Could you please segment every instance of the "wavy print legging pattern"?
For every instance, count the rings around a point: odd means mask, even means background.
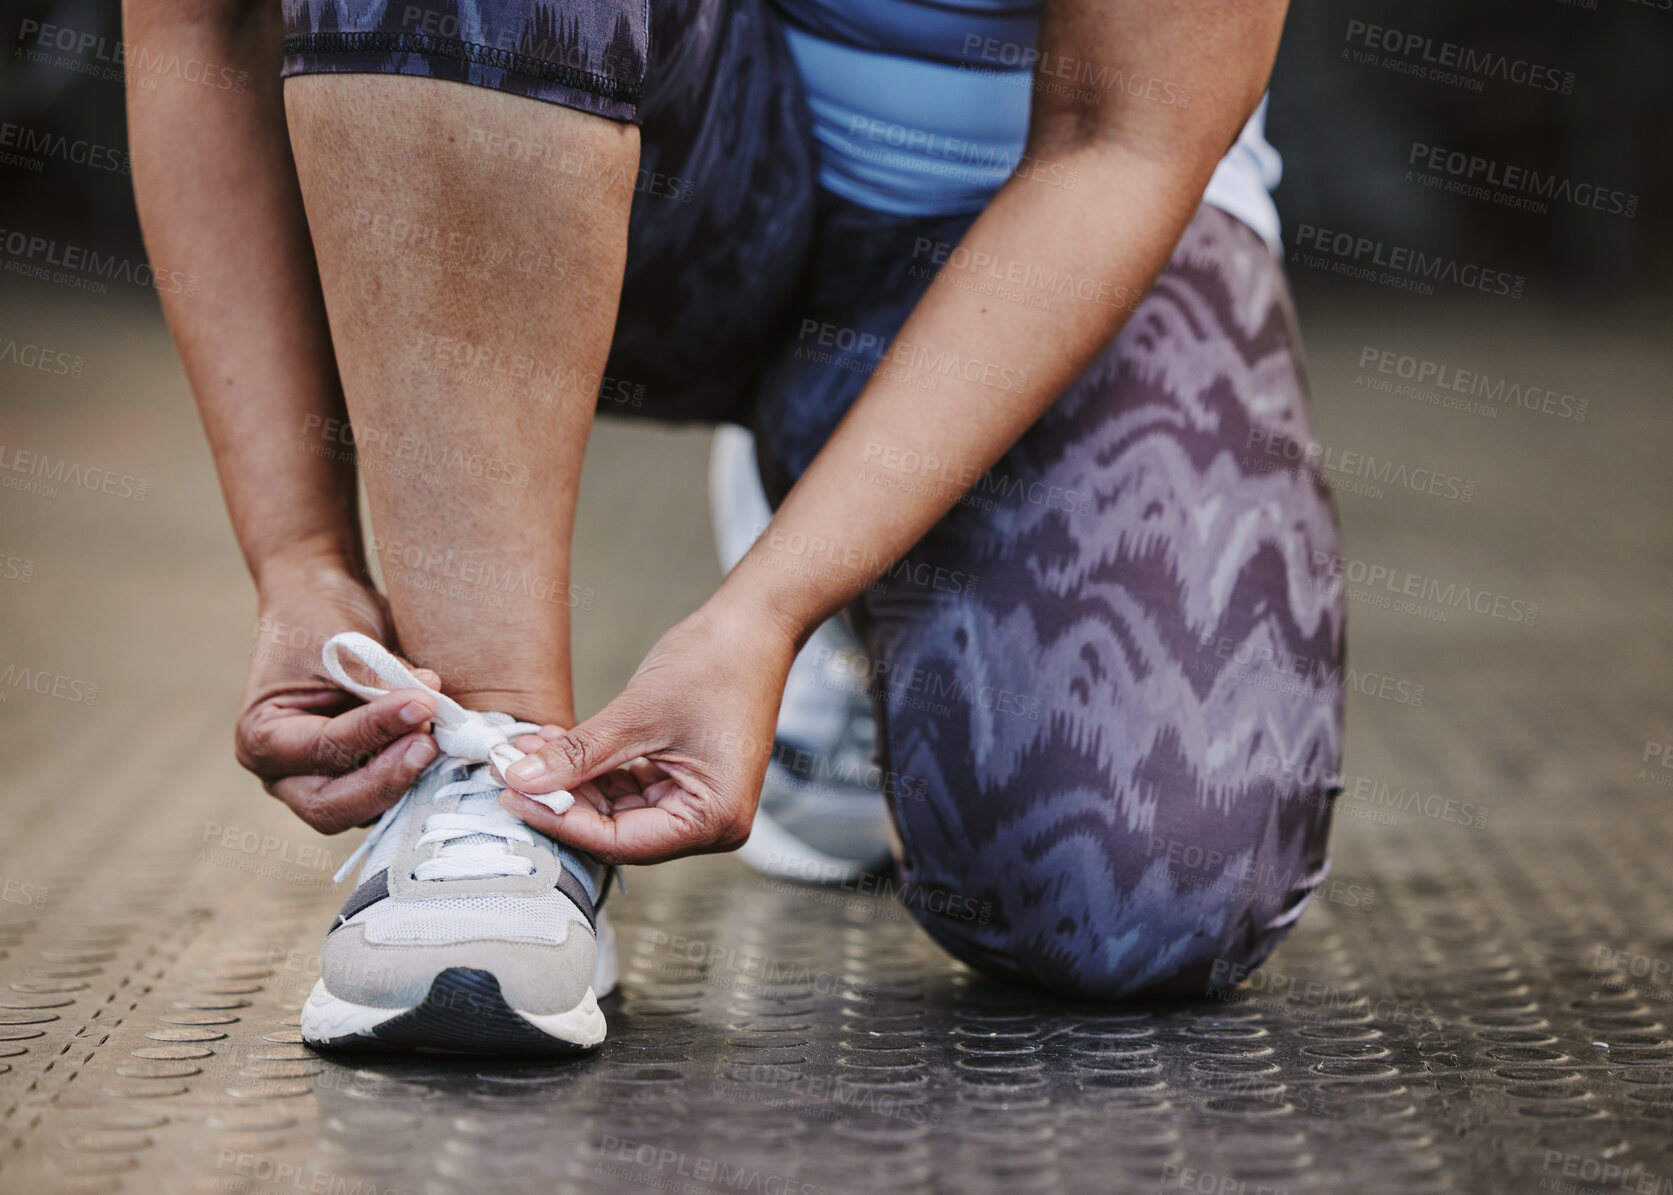
[[[905,779],[890,801],[902,845],[903,896],[929,931],[954,954],[978,967],[1093,996],[1202,991],[1266,957],[1321,879],[1341,734],[1342,605],[1326,565],[1337,549],[1329,494],[1284,446],[1310,442],[1294,320],[1280,266],[1254,232],[1215,208],[1202,207],[1130,322],[1081,377],[921,543],[851,610],[871,662],[864,677],[879,708],[886,775]],[[819,324],[891,336],[925,284],[912,269],[924,244],[954,244],[968,221],[900,223],[846,205],[826,205],[805,314]],[[847,363],[790,348],[767,375],[756,420],[770,485],[779,493],[809,461],[864,381]],[[866,481],[908,487],[925,479],[880,447]]]
[[[905,902],[938,943],[980,970],[1090,997],[1194,992],[1225,985],[1277,945],[1321,881],[1342,738],[1343,602],[1329,569],[1337,542],[1329,493],[1295,447],[1311,443],[1299,341],[1281,265],[1253,232],[1217,208],[1200,208],[1156,284],[1106,350],[931,533],[850,609],[870,659],[856,679],[877,706]],[[817,193],[799,85],[770,11],[752,0],[657,0],[650,9],[643,94],[623,117],[641,123],[644,154],[630,228],[627,276],[609,376],[643,384],[643,404],[631,409],[605,395],[600,410],[677,420],[732,419],[755,428],[769,497],[778,502],[852,403],[933,273],[928,246],[956,243],[970,217],[906,220]],[[933,482],[880,446],[855,481],[908,488]],[[604,28],[605,5],[571,0],[530,6],[556,27]],[[323,48],[286,70],[402,69],[400,55],[337,64]],[[344,17],[332,0],[292,0],[294,34]]]

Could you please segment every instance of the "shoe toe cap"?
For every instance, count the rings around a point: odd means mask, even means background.
[[[585,923],[571,925],[561,942],[535,942],[479,937],[444,942],[382,941],[358,918],[332,931],[321,950],[321,978],[332,995],[361,1005],[408,1009],[423,1000],[439,973],[453,967],[489,972],[498,980],[505,1003],[520,1012],[546,1016],[572,1010],[586,998],[594,972],[597,944]]]

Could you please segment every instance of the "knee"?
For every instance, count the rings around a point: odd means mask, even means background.
[[[1098,1001],[1204,997],[1235,986],[1266,957],[1281,935],[1263,930],[1264,919],[1243,893],[1181,892],[1168,883],[1149,889],[1143,882],[1124,894],[1053,866],[1029,878],[1014,877],[1002,887],[972,875],[962,893],[958,881],[907,885],[901,897],[923,928],[954,957],[990,977],[1041,987],[1065,996]]]

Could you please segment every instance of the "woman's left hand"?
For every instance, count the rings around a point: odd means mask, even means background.
[[[528,755],[507,769],[502,805],[533,828],[609,864],[649,864],[686,855],[735,849],[748,838],[773,740],[782,693],[797,644],[780,621],[731,606],[718,597],[667,632],[649,652],[622,693],[595,716],[568,730],[550,725],[516,743]],[[576,803],[561,815],[522,794],[551,792],[570,790]]]

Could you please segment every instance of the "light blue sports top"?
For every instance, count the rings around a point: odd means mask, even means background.
[[[773,0],[787,19],[787,38],[807,91],[819,153],[820,184],[833,193],[869,208],[903,216],[951,215],[978,212],[1023,158],[1033,91],[1040,0]],[[1282,159],[1264,137],[1264,99],[1208,182],[1203,200],[1246,223],[1281,254],[1279,218],[1269,192],[1281,178]],[[1190,97],[1173,83],[1066,56],[1047,58],[1042,85],[1093,91],[1112,103],[1120,91],[1158,103],[1189,102]],[[1059,164],[1024,163],[1048,182]]]

